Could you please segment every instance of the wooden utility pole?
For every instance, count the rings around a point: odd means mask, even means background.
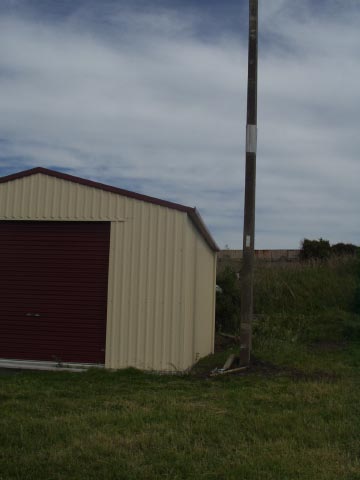
[[[239,354],[240,365],[248,365],[250,361],[250,356],[252,344],[253,289],[254,263],[255,218],[256,161],[257,133],[257,75],[258,53],[258,0],[249,0],[249,37],[248,70],[247,109],[246,142],[245,196],[244,215],[243,242],[243,262],[241,278],[242,285],[241,304],[240,345],[240,356]]]

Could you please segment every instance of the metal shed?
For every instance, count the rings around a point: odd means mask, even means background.
[[[200,358],[213,352],[214,338],[216,265],[217,246],[195,209],[39,167],[0,178],[0,359],[77,364],[104,364],[106,368],[134,367],[159,371],[184,371]]]

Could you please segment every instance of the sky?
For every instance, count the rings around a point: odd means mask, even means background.
[[[220,247],[242,248],[247,70],[248,0],[0,0],[0,176],[39,166],[45,167],[198,208],[204,220]],[[342,242],[360,244],[360,161],[360,0],[259,0],[258,132],[255,249],[298,248],[303,238],[324,238],[333,243]]]

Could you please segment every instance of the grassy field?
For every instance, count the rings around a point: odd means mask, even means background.
[[[282,479],[351,480],[360,479],[360,345],[357,338],[360,319],[357,309],[358,279],[357,265],[353,264],[321,267],[329,271],[319,273],[318,282],[310,279],[317,295],[327,287],[323,283],[324,277],[331,278],[334,267],[338,272],[331,283],[337,283],[341,271],[343,288],[331,289],[331,299],[324,291],[321,303],[303,296],[297,307],[291,310],[289,303],[297,302],[302,290],[286,270],[266,271],[264,277],[275,275],[280,282],[270,281],[262,296],[285,283],[284,291],[291,289],[285,305],[280,293],[270,308],[263,298],[257,300],[258,308],[263,301],[254,342],[254,362],[248,372],[236,376],[208,377],[210,368],[221,365],[228,354],[234,347],[202,361],[192,373],[182,376],[161,376],[130,370],[115,372],[92,370],[79,374],[64,372],[34,372],[0,373],[0,479],[52,480],[109,479]],[[310,275],[305,267],[292,275]],[[325,323],[336,325],[336,335]],[[299,311],[301,303],[305,303],[303,310]],[[323,307],[328,301],[332,306]]]

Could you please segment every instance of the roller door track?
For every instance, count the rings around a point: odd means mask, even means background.
[[[110,222],[46,222],[0,221],[0,358],[69,362],[104,363],[105,357],[107,294],[110,230]]]

